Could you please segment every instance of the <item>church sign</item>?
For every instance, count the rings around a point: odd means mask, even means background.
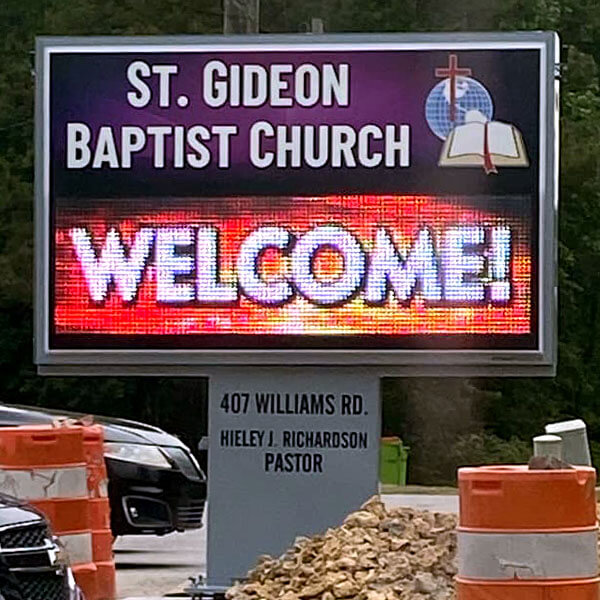
[[[453,34],[141,38],[39,38],[37,56],[37,107],[36,224],[37,290],[36,359],[42,372],[66,372],[78,369],[199,372],[205,367],[224,365],[360,365],[378,368],[382,374],[552,374],[555,367],[555,230],[557,158],[556,84],[557,40],[553,33]]]

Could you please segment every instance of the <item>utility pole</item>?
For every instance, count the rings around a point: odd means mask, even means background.
[[[223,32],[226,34],[250,34],[259,32],[260,0],[223,0]]]

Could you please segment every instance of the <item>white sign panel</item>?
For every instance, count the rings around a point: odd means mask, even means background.
[[[380,435],[379,380],[356,369],[352,374],[342,374],[338,371],[276,370],[254,369],[229,377],[222,375],[210,379],[209,436],[208,584],[228,586],[235,578],[243,578],[261,554],[280,555],[300,535],[311,535],[340,524],[345,516],[377,492],[379,439]]]

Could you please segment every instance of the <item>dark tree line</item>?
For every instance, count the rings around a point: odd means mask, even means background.
[[[553,29],[561,34],[563,63],[561,133],[559,371],[555,379],[421,380],[386,380],[383,386],[386,432],[401,434],[412,447],[411,480],[432,483],[450,482],[456,465],[491,460],[520,460],[527,455],[530,437],[542,431],[543,423],[560,418],[581,417],[587,421],[596,456],[600,459],[600,92],[600,5],[594,0],[335,0],[261,0],[261,29],[264,33],[305,31],[311,17],[322,17],[326,31],[427,31]],[[5,402],[59,407],[80,411],[119,415],[155,423],[184,436],[190,443],[198,437],[198,429],[206,426],[200,411],[206,393],[204,380],[121,378],[38,378],[32,363],[33,137],[33,53],[35,35],[213,34],[222,31],[222,6],[219,0],[6,0],[0,5],[0,400]]]

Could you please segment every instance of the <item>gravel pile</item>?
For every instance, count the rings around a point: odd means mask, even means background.
[[[329,600],[346,599],[369,600],[449,600],[454,596],[453,579],[455,572],[456,537],[454,530],[457,523],[456,515],[405,508],[386,509],[378,497],[374,497],[356,512],[349,515],[341,526],[310,538],[297,538],[291,548],[279,558],[264,556],[260,558],[258,564],[248,575],[247,580],[229,589],[226,595],[227,600]]]

